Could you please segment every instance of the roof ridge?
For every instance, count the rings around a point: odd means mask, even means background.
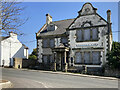
[[[66,19],[57,21],[53,21],[53,22],[57,22],[69,20],[76,19],[74,18],[70,19]]]
[[[11,36],[0,36],[1,40],[2,41],[10,37]]]

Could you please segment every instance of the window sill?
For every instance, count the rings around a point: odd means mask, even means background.
[[[100,40],[91,40],[79,41],[76,40],[76,42],[96,42]]]
[[[101,63],[96,64],[90,63],[75,63],[73,64],[84,65],[101,65]]]

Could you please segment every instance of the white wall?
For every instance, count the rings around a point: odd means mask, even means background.
[[[0,42],[0,67],[1,65],[1,40]]]
[[[28,49],[24,49],[24,55],[27,60],[28,58]]]

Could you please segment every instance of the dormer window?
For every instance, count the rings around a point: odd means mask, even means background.
[[[47,31],[53,31],[57,29],[57,26],[54,24],[49,24],[47,28]]]
[[[50,27],[53,27],[55,25],[51,24]]]

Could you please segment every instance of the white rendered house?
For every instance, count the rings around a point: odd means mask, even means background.
[[[16,34],[12,32],[11,33],[10,31],[9,36],[5,37],[0,37],[1,38],[0,45],[0,66],[13,66],[14,60],[12,59],[16,58],[19,58],[28,59],[28,47],[27,47],[23,44],[17,39],[17,34]]]

